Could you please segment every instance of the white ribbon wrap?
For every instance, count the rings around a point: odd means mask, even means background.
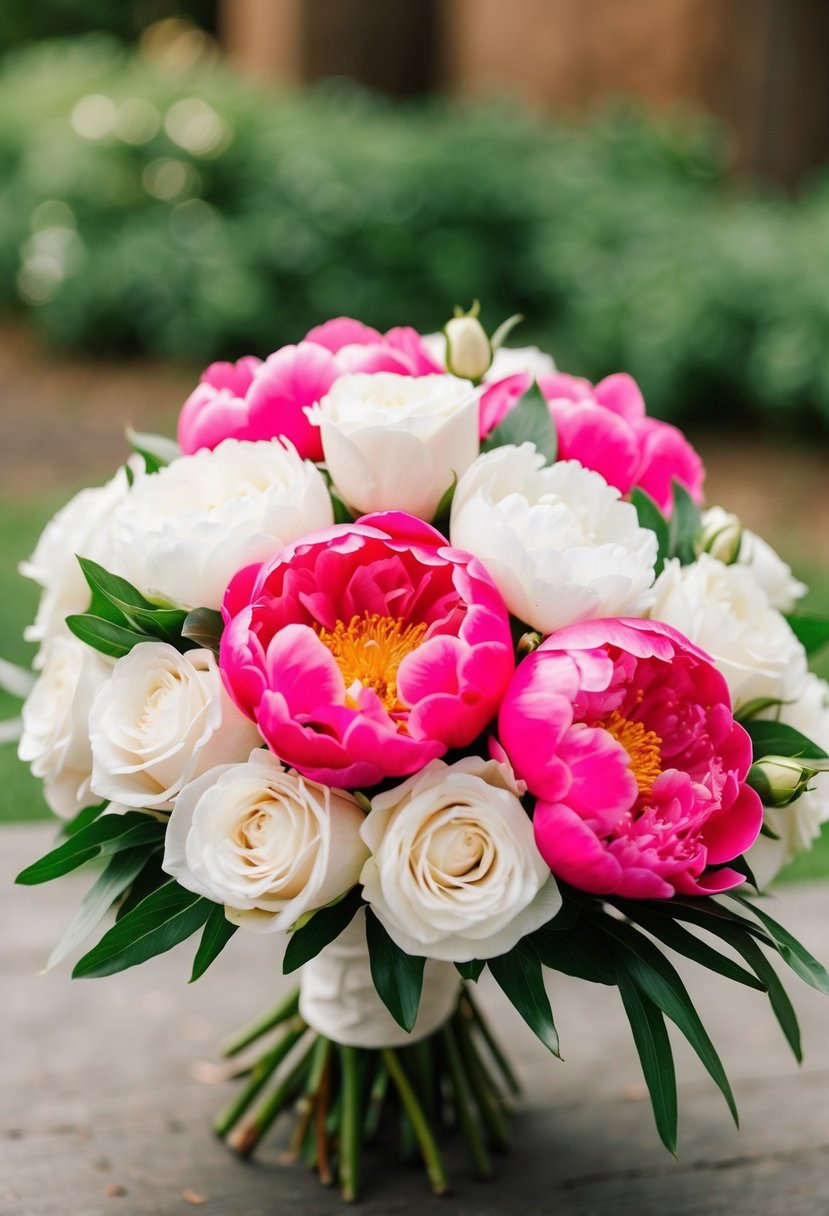
[[[411,1033],[407,1034],[394,1020],[378,996],[371,977],[365,930],[365,913],[361,908],[345,931],[304,966],[301,973],[299,1012],[312,1029],[337,1043],[349,1046],[378,1049],[403,1046],[427,1037],[452,1016],[458,999],[460,978],[453,964],[431,960],[425,963],[422,995],[417,1019]]]

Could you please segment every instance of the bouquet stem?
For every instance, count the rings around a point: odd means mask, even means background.
[[[442,1027],[417,1043],[400,1048],[360,1048],[337,1043],[311,1030],[298,1013],[298,993],[294,993],[227,1042],[224,1054],[232,1057],[276,1032],[276,1036],[253,1062],[239,1095],[214,1119],[214,1130],[236,1153],[248,1158],[281,1115],[291,1113],[295,1121],[290,1136],[290,1160],[304,1160],[326,1186],[338,1182],[344,1201],[355,1202],[361,1193],[364,1151],[396,1125],[400,1127],[400,1154],[420,1157],[434,1194],[445,1194],[451,1187],[439,1144],[448,1128],[458,1129],[464,1140],[474,1169],[480,1178],[493,1177],[492,1151],[504,1151],[509,1145],[508,1120],[519,1084],[483,1015],[463,987],[455,1012]]]

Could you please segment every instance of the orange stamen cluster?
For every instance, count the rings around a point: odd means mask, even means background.
[[[400,700],[397,688],[397,673],[402,660],[422,643],[427,627],[426,623],[414,624],[403,620],[365,612],[360,616],[356,615],[347,623],[338,620],[332,630],[318,629],[319,639],[331,652],[343,676],[348,691],[356,683],[375,692],[390,713],[401,712],[407,708]]]
[[[625,750],[630,758],[630,768],[639,788],[640,796],[648,796],[655,781],[662,771],[661,745],[663,741],[655,732],[647,729],[642,723],[625,718],[614,710],[602,724],[604,727]]]

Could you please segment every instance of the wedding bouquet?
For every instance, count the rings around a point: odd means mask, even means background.
[[[265,966],[284,950],[284,972],[302,969],[299,990],[230,1042],[248,1081],[215,1128],[247,1154],[283,1110],[294,1112],[293,1152],[356,1197],[363,1144],[392,1126],[423,1159],[435,1191],[447,1189],[439,1136],[447,1123],[460,1129],[479,1174],[491,1172],[490,1150],[505,1145],[515,1078],[473,992],[486,968],[541,1042],[558,1055],[558,1040],[544,974],[558,971],[619,989],[665,1145],[676,1149],[676,1086],[665,1017],[677,1024],[735,1112],[727,1076],[666,948],[767,996],[797,1058],[798,1022],[764,947],[816,988],[829,993],[826,970],[766,912],[755,895],[829,817],[829,688],[808,669],[807,652],[829,640],[829,621],[796,612],[804,588],[769,546],[718,507],[702,510],[703,464],[680,430],[648,416],[636,382],[620,373],[595,384],[558,371],[540,350],[504,347],[509,322],[489,339],[474,309],[427,338],[403,327],[384,334],[342,317],[269,356],[211,365],[181,411],[177,441],[131,433],[134,453],[106,486],[81,491],[47,526],[23,573],[43,588],[29,638],[39,644],[19,748],[64,824],[62,842],[18,877],[29,885],[53,879],[95,858],[104,864],[49,964],[66,957],[114,907],[115,921],[73,969],[77,977],[103,976],[144,961],[200,932],[192,974],[198,978],[239,930],[259,934]]]

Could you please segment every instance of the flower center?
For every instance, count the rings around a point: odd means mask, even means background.
[[[354,615],[348,623],[337,621],[333,630],[318,629],[319,639],[331,652],[343,676],[351,701],[354,684],[373,690],[390,713],[401,712],[407,708],[400,700],[397,689],[397,673],[402,660],[422,643],[427,627],[425,623],[413,624],[404,620],[365,612],[362,616]]]
[[[641,797],[649,794],[654,783],[662,771],[661,756],[662,739],[653,731],[647,729],[641,722],[633,721],[624,717],[614,710],[602,725],[626,751],[630,759],[630,769],[637,783]]]

